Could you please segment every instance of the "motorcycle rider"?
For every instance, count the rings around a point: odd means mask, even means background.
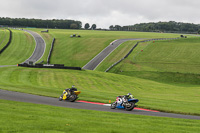
[[[129,102],[128,101],[128,99],[134,98],[132,94],[130,93],[129,93],[126,95],[118,96],[117,103],[121,105],[121,104]]]
[[[132,94],[131,93],[127,93],[129,94],[123,96],[123,98],[122,98],[124,103],[128,102],[128,99],[134,98]]]
[[[67,93],[67,96],[71,95],[72,92],[77,91],[77,88],[75,88],[75,84],[74,86],[73,84],[71,88],[64,89],[66,90],[63,92],[66,96]]]

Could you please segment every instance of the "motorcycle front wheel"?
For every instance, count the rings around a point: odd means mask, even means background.
[[[135,106],[135,103],[134,102],[130,102],[128,106],[125,107],[126,110],[129,111],[133,110]]]
[[[63,94],[59,97],[59,101],[62,101],[63,99]]]
[[[111,109],[115,109],[116,107],[116,103],[115,102],[111,104]]]
[[[75,95],[70,95],[69,97],[69,101],[72,102],[73,102],[77,99],[77,95],[73,94]]]

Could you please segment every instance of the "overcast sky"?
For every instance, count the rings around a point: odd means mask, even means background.
[[[0,17],[25,18],[30,18],[53,19],[69,19],[82,21],[83,25],[88,22],[90,25],[95,24],[97,25],[97,28],[109,28],[110,25],[119,25],[123,26],[128,25],[132,25],[137,23],[148,22],[169,21],[186,22],[200,24],[200,1],[196,0],[0,0],[1,7],[0,10]]]

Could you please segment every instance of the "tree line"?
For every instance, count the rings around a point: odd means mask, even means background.
[[[80,29],[82,26],[82,22],[73,20],[54,19],[50,20],[35,19],[33,18],[34,19],[20,18],[12,18],[4,17],[0,17],[0,25],[4,26],[17,27],[27,27],[44,28],[50,28],[67,29]]]
[[[171,33],[181,32],[186,33],[184,32],[195,33],[200,33],[200,26],[199,24],[187,23],[171,21],[167,22],[162,22],[152,23],[154,22],[148,23],[143,23],[132,25],[126,26],[114,25],[116,26],[111,25],[109,28],[110,30],[123,31],[137,31],[154,32],[173,32]]]

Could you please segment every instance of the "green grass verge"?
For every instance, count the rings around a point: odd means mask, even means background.
[[[199,132],[200,128],[200,121],[198,120],[177,119],[173,118],[167,118],[146,116],[126,114],[106,112],[95,111],[79,109],[72,109],[68,108],[58,107],[43,105],[33,104],[17,102],[12,101],[0,100],[0,132],[13,132],[22,133],[26,132],[33,133],[42,133],[46,132],[51,133],[63,133],[67,132],[69,133],[82,132],[80,133],[96,132],[100,133],[104,132],[109,133],[136,132],[140,133],[145,132],[174,132],[179,133],[190,132],[195,133]]]
[[[111,70],[110,72],[142,78],[149,79],[156,81],[170,83],[196,84],[199,85],[200,83],[199,79],[200,77],[199,69],[200,63],[200,58],[199,54],[200,46],[199,48],[200,39],[198,38],[190,37],[192,38],[185,39],[181,39],[170,41],[156,41],[154,44],[153,42],[149,43],[140,43],[128,58],[112,69]]]
[[[151,81],[134,77],[113,74],[94,71],[82,71],[66,70],[44,69],[23,68],[19,67],[10,67],[6,68],[0,68],[0,89],[10,90],[47,96],[56,97],[60,96],[64,88],[68,88],[72,85],[76,85],[77,88],[83,92],[80,95],[80,99],[83,100],[108,103],[109,100],[114,101],[116,96],[131,93],[140,100],[138,104],[140,108],[141,107],[169,112],[200,115],[200,106],[199,108],[200,100],[200,87],[193,85],[173,85]]]
[[[12,30],[12,32],[13,36],[10,44],[2,54],[0,54],[0,65],[16,65],[23,62],[31,56],[35,48],[35,43],[32,36],[29,34],[23,31],[17,30]]]
[[[0,29],[0,50],[7,44],[9,40],[10,34],[9,30],[5,29]]]
[[[1,29],[0,27],[0,45],[1,47],[1,44],[3,41],[6,34],[6,30],[5,29]],[[1,49],[2,48],[0,48],[0,49]]]

